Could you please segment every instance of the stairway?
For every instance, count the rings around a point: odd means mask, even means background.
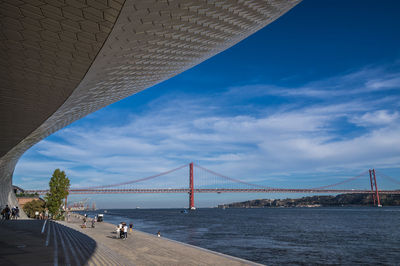
[[[78,231],[59,222],[48,220],[35,220],[28,219],[24,220],[18,220],[0,221],[0,226],[3,232],[16,232],[11,234],[12,237],[7,243],[3,242],[3,245],[13,246],[22,244],[27,247],[16,256],[9,251],[4,250],[2,255],[0,251],[0,256],[9,257],[8,261],[19,265],[19,261],[30,262],[33,264],[60,265],[127,265],[132,264],[104,245],[97,243],[90,237]]]

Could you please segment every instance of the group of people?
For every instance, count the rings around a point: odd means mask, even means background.
[[[83,225],[82,223],[81,228],[87,228],[87,224],[88,218],[87,214],[84,214],[83,219]],[[91,227],[94,228],[95,228],[95,223],[97,220],[97,214],[94,219],[91,219]]]
[[[116,229],[117,233],[117,238],[123,239],[126,240],[128,235],[128,226],[125,222],[121,222],[117,227]],[[131,233],[133,229],[133,223],[129,224],[129,229]]]
[[[19,210],[18,206],[16,206],[10,209],[10,208],[7,204],[4,209],[3,208],[1,212],[2,218],[2,220],[6,220],[15,219],[19,218]]]

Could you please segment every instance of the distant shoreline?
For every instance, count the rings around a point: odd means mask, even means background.
[[[218,208],[292,208],[304,208],[327,207],[363,207],[374,206],[374,202],[372,194],[368,193],[364,194],[352,193],[348,194],[341,194],[334,196],[312,196],[293,199],[259,199],[218,205]],[[386,206],[400,206],[400,194],[381,194],[380,199],[381,205]]]

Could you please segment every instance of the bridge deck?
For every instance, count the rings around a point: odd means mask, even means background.
[[[287,189],[273,188],[245,189],[236,189],[217,188],[213,189],[194,189],[194,193],[313,193],[311,194],[318,193],[341,194],[342,193],[357,193],[361,194],[366,193],[371,193],[371,190],[345,189]],[[147,189],[70,189],[68,194],[108,194],[131,193],[188,193],[191,191],[188,189],[152,189]],[[400,194],[400,190],[379,190],[379,194]],[[25,190],[26,193],[31,193],[46,194],[49,190]]]

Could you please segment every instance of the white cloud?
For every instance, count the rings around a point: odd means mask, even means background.
[[[400,117],[398,112],[396,111],[391,112],[388,110],[378,110],[371,112],[367,112],[359,116],[357,116],[353,117],[352,122],[358,125],[367,127],[370,126],[370,127],[382,125],[389,125],[393,123],[395,124],[399,124],[399,121]]]
[[[334,101],[333,97],[353,97],[356,95],[362,95],[362,97],[369,93],[387,91],[395,91],[400,92],[400,72],[396,70],[390,70],[390,66],[382,66],[378,67],[374,66],[364,67],[363,69],[321,80],[313,81],[298,87],[286,87],[264,84],[249,85],[229,88],[227,95],[247,98],[271,95],[286,97],[307,97],[323,99],[329,98]]]
[[[332,171],[354,173],[372,166],[397,168],[400,162],[400,123],[397,109],[400,96],[395,93],[382,98],[370,97],[372,92],[364,95],[361,88],[385,89],[397,86],[397,81],[388,74],[386,82],[381,70],[365,69],[357,72],[312,83],[300,88],[281,88],[265,85],[232,88],[216,97],[204,95],[193,100],[183,95],[170,101],[163,98],[155,99],[144,113],[127,115],[127,123],[120,125],[102,123],[101,117],[87,119],[91,125],[71,126],[57,133],[62,142],[47,139],[39,143],[18,163],[16,174],[22,180],[30,176],[49,176],[48,169],[65,168],[76,186],[83,186],[123,182],[171,169],[193,160],[226,175],[252,182],[269,180],[271,185],[283,179],[296,183],[294,176],[300,174],[308,176],[312,173],[328,173]],[[237,110],[231,113],[220,111],[233,107],[226,104],[240,95],[251,97],[263,96],[277,93],[283,97],[300,96],[323,99],[316,102],[300,100],[272,107],[267,104],[258,107],[257,112],[242,114]],[[186,172],[182,177],[165,177],[162,182],[172,186],[175,180],[179,184],[187,182]],[[36,154],[47,157],[43,160],[31,159]],[[97,118],[98,124],[92,125]],[[245,100],[240,105],[247,105]]]
[[[392,78],[381,79],[383,78],[371,80],[366,83],[366,85],[368,88],[377,89],[385,89],[394,88],[398,90],[400,90],[400,77],[396,76]]]

